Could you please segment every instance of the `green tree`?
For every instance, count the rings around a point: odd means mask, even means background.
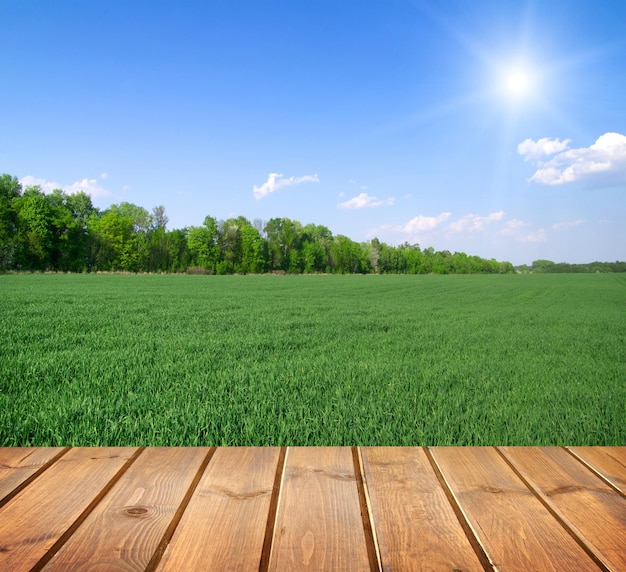
[[[21,269],[36,270],[44,270],[52,268],[53,262],[53,253],[55,246],[55,227],[56,219],[54,202],[48,199],[39,186],[32,186],[25,189],[23,195],[15,200],[18,224],[17,241],[16,266]]]
[[[398,260],[398,266],[403,273],[414,274],[419,274],[424,272],[424,258],[418,244],[414,244],[412,245],[406,242],[398,247],[397,246]]]
[[[187,229],[174,229],[166,233],[166,241],[168,254],[167,257],[168,262],[167,271],[172,272],[179,272],[184,271],[190,266],[190,252],[188,246],[188,242]]]
[[[330,247],[333,242],[333,237],[331,231],[323,225],[308,224],[301,230],[300,241],[300,250],[299,263],[302,271],[307,273],[318,272],[325,272],[329,270],[329,259]]]
[[[139,268],[139,252],[137,235],[135,231],[135,224],[132,216],[128,213],[128,209],[121,209],[119,205],[112,205],[99,216],[92,216],[89,223],[89,228],[94,237],[92,259],[95,268],[101,270],[124,270],[136,272]]]
[[[165,207],[161,205],[153,209],[151,217],[151,225],[147,235],[149,252],[148,261],[148,272],[160,271],[167,271],[170,265],[168,243],[166,227],[168,219],[165,213]]]
[[[555,264],[553,261],[540,259],[541,260],[536,260],[532,262],[532,269],[533,273],[540,273],[553,272]]]
[[[334,272],[343,274],[346,273],[365,273],[368,271],[367,252],[357,243],[345,236],[341,235],[336,235],[331,248],[331,267]]]
[[[241,216],[221,221],[218,225],[218,242],[221,252],[221,258],[223,263],[218,267],[219,273],[231,273],[235,271],[241,271],[243,257],[242,228],[252,227],[251,223],[245,217]]]
[[[302,249],[302,259],[304,266],[304,272],[306,273],[325,272],[327,265],[327,255],[324,247],[321,242],[314,240],[316,241],[310,241],[304,242]]]
[[[68,194],[59,189],[55,189],[50,195],[46,195],[47,200],[53,205],[54,211],[53,231],[55,236],[52,257],[53,268],[65,271],[81,271],[89,268],[90,264],[89,258],[90,236],[88,225],[89,220],[96,211],[92,204],[90,196],[83,192]]]
[[[22,195],[22,187],[17,178],[3,173],[0,177],[0,269],[8,269],[13,268],[15,261],[15,253],[18,225],[18,218],[15,206],[15,201]]]
[[[147,270],[150,253],[149,234],[153,226],[153,216],[144,208],[134,204],[126,202],[123,202],[118,205],[114,205],[110,208],[118,209],[121,217],[132,220],[132,229],[135,236],[135,245],[136,251],[134,257],[135,261],[133,266],[134,271]]]
[[[192,227],[188,230],[187,239],[191,266],[195,266],[210,270],[215,271],[220,259],[220,248],[218,242],[218,225],[216,219],[210,216],[205,217],[203,226],[199,227]]]
[[[267,239],[270,268],[274,270],[289,270],[290,264],[294,264],[294,257],[290,260],[289,251],[299,249],[302,228],[300,223],[286,218],[273,218],[268,221],[264,229]]]
[[[266,243],[256,228],[249,224],[245,224],[239,229],[241,244],[241,259],[238,271],[245,273],[260,273],[265,271],[267,267],[267,252]]]

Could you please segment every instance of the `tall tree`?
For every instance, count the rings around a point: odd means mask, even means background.
[[[289,270],[290,266],[290,260],[289,251],[298,249],[299,245],[302,228],[300,223],[286,218],[272,218],[266,225],[264,229],[267,237],[268,248],[268,252],[270,259],[270,267],[274,270]],[[291,261],[293,265],[293,257]]]
[[[153,208],[151,219],[151,224],[147,234],[148,246],[149,250],[147,271],[151,272],[158,271],[167,271],[170,263],[166,229],[168,219],[165,213],[165,207],[161,205]]]
[[[239,230],[241,242],[241,259],[239,268],[237,270],[244,273],[260,273],[265,271],[267,267],[267,253],[266,242],[261,236],[257,228],[249,224],[244,224]]]
[[[88,225],[89,218],[97,211],[92,204],[90,196],[83,192],[68,194],[62,190],[56,188],[52,193],[46,196],[53,206],[55,215],[53,229],[55,236],[55,242],[52,260],[53,269],[67,271],[81,271],[89,268],[89,251],[90,241]]]
[[[209,270],[215,271],[220,259],[220,248],[218,242],[218,225],[216,219],[210,216],[205,216],[203,227],[190,227],[187,236],[187,241],[190,257],[190,265],[200,267]]]
[[[140,268],[140,256],[141,249],[138,245],[138,236],[136,232],[136,223],[131,213],[133,209],[123,208],[119,205],[112,205],[99,216],[92,216],[89,226],[94,235],[94,246],[93,261],[96,268],[102,270],[124,270],[137,272]]]
[[[18,219],[15,206],[15,202],[21,195],[22,191],[22,187],[17,178],[3,173],[0,177],[0,269],[9,269],[13,267],[14,261],[16,237],[18,226]]]
[[[187,242],[187,229],[174,229],[166,233],[166,238],[168,254],[167,257],[168,262],[167,271],[174,272],[185,271],[190,264],[190,253]]]
[[[220,221],[218,225],[218,242],[220,247],[222,260],[218,268],[218,273],[231,273],[235,271],[240,267],[243,254],[242,243],[241,228],[252,225],[245,217],[241,216],[240,217],[228,219],[224,221]]]
[[[55,226],[55,209],[54,202],[48,199],[39,186],[32,186],[25,189],[23,195],[15,201],[18,221],[16,266],[21,269],[38,270],[44,270],[52,268],[53,262],[53,253],[56,245]]]
[[[170,221],[165,213],[165,208],[162,204],[158,206],[153,208],[151,220],[152,220],[152,228],[161,228],[166,231],[167,223]]]

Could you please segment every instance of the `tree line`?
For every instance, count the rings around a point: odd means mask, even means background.
[[[601,273],[626,272],[626,262],[622,261],[608,262],[601,262],[597,261],[588,263],[574,263],[554,262],[550,260],[541,259],[533,261],[531,266],[524,265],[516,267],[516,270],[521,273]]]
[[[221,221],[207,215],[202,225],[171,230],[167,229],[168,220],[163,205],[150,210],[127,202],[112,205],[103,211],[94,207],[90,196],[83,192],[70,194],[58,189],[46,195],[39,186],[22,187],[17,178],[4,173],[0,178],[0,270],[84,272],[107,271],[152,272],[183,272],[215,274],[282,272],[289,273],[510,273],[516,271],[511,263],[485,259],[460,252],[436,251],[431,247],[422,250],[417,244],[389,245],[375,238],[368,242],[358,243],[343,235],[334,235],[326,226],[302,223],[288,218],[273,218],[266,222],[257,219],[252,222],[241,216]]]

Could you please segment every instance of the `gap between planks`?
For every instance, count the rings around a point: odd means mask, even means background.
[[[2,498],[0,498],[0,509],[38,477],[71,449],[71,447],[63,448],[57,453],[44,463],[36,470]]]
[[[31,572],[38,572],[43,569],[46,565],[69,539],[106,495],[120,479],[145,449],[145,447],[139,447],[127,460],[124,464],[93,499],[70,526],[57,540],[38,562],[31,568]]]
[[[468,517],[466,515],[462,507],[458,502],[451,488],[439,466],[433,456],[429,447],[423,447],[426,456],[446,496],[446,497],[454,512],[456,517],[479,561],[485,571],[493,571],[495,568],[488,555],[478,536],[475,532]]]
[[[570,536],[587,554],[603,572],[610,572],[610,571],[587,544],[583,539],[578,536],[575,532],[553,507],[525,477],[517,467],[514,462],[500,447],[496,447],[495,449],[509,467],[523,483],[526,487]]]

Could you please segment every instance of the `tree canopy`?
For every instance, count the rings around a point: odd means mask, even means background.
[[[171,230],[167,229],[168,218],[161,204],[150,211],[126,201],[101,210],[93,206],[90,196],[83,192],[68,194],[59,188],[46,195],[39,186],[22,187],[17,178],[4,173],[0,178],[0,270],[89,272],[96,271],[167,272],[191,272],[213,274],[278,272],[283,273],[442,273],[510,273],[516,271],[511,263],[485,259],[460,252],[436,251],[431,246],[423,250],[416,244],[389,245],[375,238],[368,242],[358,243],[343,235],[334,235],[327,227],[311,223],[305,225],[285,217],[251,221],[242,216],[221,221],[207,215],[202,225]],[[534,261],[533,272],[565,271],[625,271],[626,263],[596,263],[587,270],[580,265],[561,265],[548,261]]]

